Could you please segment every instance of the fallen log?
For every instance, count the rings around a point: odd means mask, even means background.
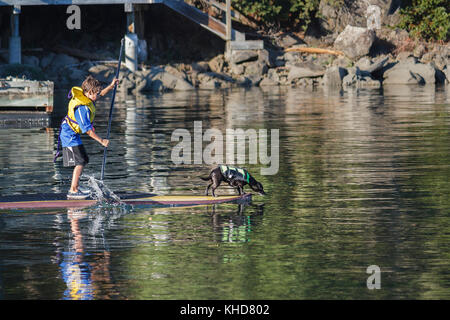
[[[293,47],[295,48],[289,48],[284,51],[289,52],[297,52],[308,53],[327,54],[339,55],[343,55],[345,54],[341,51],[327,49],[319,48],[298,47],[297,47]]]

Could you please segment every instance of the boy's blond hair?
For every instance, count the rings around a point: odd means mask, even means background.
[[[94,92],[98,92],[97,93],[101,91],[101,85],[100,81],[99,81],[92,76],[90,74],[83,82],[81,86],[82,89],[84,93]]]

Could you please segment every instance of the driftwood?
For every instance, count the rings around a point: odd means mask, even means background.
[[[341,51],[332,50],[319,48],[298,47],[297,47],[293,48],[289,48],[284,51],[289,52],[297,52],[308,53],[327,54],[339,55],[343,55],[345,54]]]

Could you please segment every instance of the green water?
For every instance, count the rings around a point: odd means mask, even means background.
[[[449,164],[450,148],[450,89],[441,87],[394,86],[378,90],[331,91],[281,88],[222,91],[200,91],[143,96],[117,96],[105,180],[109,189],[164,194],[203,194],[206,184],[196,176],[207,175],[212,166],[204,163],[174,164],[170,155],[176,143],[171,140],[171,134],[178,128],[194,133],[194,121],[201,121],[203,131],[213,127],[225,133],[227,128],[279,130],[278,172],[273,175],[261,175],[262,164],[243,164],[264,187],[267,196],[254,195],[250,205],[227,204],[182,208],[111,208],[97,207],[78,210],[67,209],[32,211],[0,211],[0,299],[7,299],[307,299],[450,299],[449,251],[450,237],[450,168]],[[72,170],[51,162],[56,145],[57,129],[36,128],[0,130],[0,196],[29,193],[67,192]],[[82,137],[91,158],[85,176],[99,176],[103,152],[102,147],[87,137]],[[381,289],[368,290],[366,269],[373,264],[379,267]],[[97,133],[104,137],[109,104],[108,100],[98,104]],[[221,185],[217,194],[233,194],[229,188]]]

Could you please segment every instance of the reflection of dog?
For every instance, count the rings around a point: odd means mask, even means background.
[[[208,185],[204,194],[208,195],[209,188],[211,187],[213,197],[216,197],[215,193],[215,189],[218,188],[222,181],[226,182],[232,187],[238,190],[239,195],[243,194],[243,187],[248,184],[252,190],[256,191],[260,194],[265,195],[262,184],[254,179],[247,170],[240,168],[223,165],[220,165],[211,171],[208,177],[199,177],[205,181],[212,181]]]

